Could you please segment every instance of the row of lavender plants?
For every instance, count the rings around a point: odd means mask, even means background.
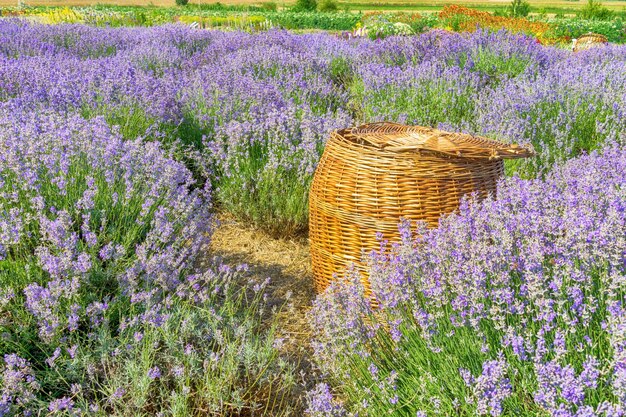
[[[40,26],[12,20],[0,22],[0,99],[28,109],[51,108],[59,112],[77,113],[86,118],[102,116],[112,125],[119,125],[121,134],[129,139],[140,136],[161,142],[192,170],[197,181],[212,183],[218,207],[277,234],[288,235],[306,230],[308,186],[330,129],[368,121],[391,120],[478,133],[506,141],[534,144],[539,157],[507,168],[529,178],[542,173],[555,163],[599,147],[606,140],[619,140],[624,128],[624,84],[626,79],[623,47],[614,46],[577,54],[537,44],[533,39],[504,32],[461,34],[435,30],[420,36],[371,41],[365,39],[343,40],[327,34],[294,35],[280,30],[256,35],[194,30],[179,26],[126,29],[100,29],[76,25]]]
[[[400,226],[403,241],[389,246],[381,240],[381,249],[369,257],[371,289],[378,307],[373,309],[357,272],[348,273],[317,299],[312,314],[312,327],[318,330],[314,344],[316,359],[334,390],[322,382],[310,393],[309,414],[313,416],[500,416],[617,417],[626,415],[626,148],[615,145],[570,161],[548,174],[544,180],[513,178],[501,183],[495,198],[480,202],[466,200],[459,212],[442,219],[438,229],[429,230],[406,222]]]
[[[100,116],[87,120],[82,117],[38,108],[37,112],[4,103],[0,110],[0,416],[86,415],[103,416],[171,415],[264,415],[277,408],[286,411],[293,407],[293,366],[280,359],[271,324],[262,321],[266,283],[245,284],[246,266],[231,267],[202,257],[214,226],[209,186],[199,187],[191,171],[155,141],[126,140]]]

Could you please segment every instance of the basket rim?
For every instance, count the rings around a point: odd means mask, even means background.
[[[416,153],[431,153],[458,158],[516,159],[529,157],[535,155],[532,145],[521,146],[516,144],[508,144],[483,137],[464,133],[453,133],[429,127],[404,125],[393,122],[375,122],[333,131],[332,135],[338,136],[344,140],[375,150],[382,150],[397,153],[411,152]]]
[[[608,43],[608,39],[606,35],[590,32],[589,32],[580,36],[577,40],[578,42],[583,41],[585,41],[593,43]]]

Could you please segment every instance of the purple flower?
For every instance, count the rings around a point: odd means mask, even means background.
[[[155,366],[155,367],[149,369],[147,373],[147,376],[151,379],[157,379],[161,377],[161,371],[159,367]]]
[[[63,397],[63,398],[58,399],[51,402],[48,408],[52,413],[59,412],[65,410],[72,410],[74,405],[74,403],[72,399],[67,397]]]
[[[56,348],[52,355],[47,360],[46,358],[46,363],[51,367],[55,367],[55,363],[56,359],[58,359],[61,353],[61,349],[60,348]]]
[[[126,391],[125,389],[120,387],[121,388],[117,388],[112,395],[112,398],[117,399],[122,399]]]
[[[480,204],[468,199],[456,213],[442,218],[438,230],[400,224],[402,241],[390,250],[382,239],[371,258],[370,284],[378,306],[373,310],[358,271],[351,271],[316,299],[311,319],[317,332],[312,343],[320,368],[356,391],[354,406],[391,408],[396,401],[413,414],[507,414],[505,398],[528,391],[518,403],[556,415],[623,415],[626,398],[626,324],[623,320],[625,189],[626,73],[624,46],[615,45],[579,54],[540,45],[528,36],[482,30],[460,34],[433,29],[424,35],[380,40],[342,40],[324,33],[300,35],[278,30],[254,35],[241,32],[196,31],[177,25],[153,28],[113,29],[71,25],[46,26],[20,20],[3,20],[0,28],[0,261],[21,275],[0,292],[0,321],[7,320],[9,346],[33,342],[52,357],[34,356],[32,365],[16,355],[5,356],[1,377],[0,414],[44,414],[48,411],[75,412],[103,395],[91,392],[78,401],[69,382],[45,381],[56,390],[39,390],[33,369],[61,368],[76,356],[78,343],[84,348],[100,344],[103,332],[119,333],[102,353],[106,363],[125,360],[130,339],[140,344],[145,331],[166,328],[181,302],[198,305],[229,322],[218,306],[239,270],[224,264],[207,273],[197,269],[213,230],[212,201],[239,217],[286,233],[306,231],[308,188],[330,130],[363,121],[391,120],[443,127],[536,146],[538,156],[506,167],[524,177],[503,180],[496,195]],[[410,398],[402,387],[415,383],[441,385],[441,373],[399,367],[414,358],[447,358],[451,346],[466,346],[474,363],[456,365],[470,367],[446,381],[469,393],[467,399],[443,399],[438,391]],[[312,392],[310,414],[345,415],[323,384]],[[207,347],[206,338],[181,340],[183,354],[206,358],[216,365],[224,356]],[[348,364],[361,363],[360,374],[378,378],[376,387],[363,387]],[[101,366],[77,364],[90,379],[101,381]],[[517,381],[536,381],[536,388],[509,386]],[[229,339],[225,331],[211,335],[220,344]],[[336,74],[335,63],[345,62],[345,73]],[[394,359],[391,370],[379,347]],[[262,292],[267,282],[250,288]]]
[[[509,378],[506,376],[508,365],[502,357],[497,360],[484,362],[481,376],[474,377],[466,370],[461,370],[461,374],[465,382],[472,390],[472,394],[471,401],[476,404],[476,410],[479,415],[484,415],[499,416],[503,413],[502,402],[512,394],[512,387]]]
[[[4,364],[0,371],[0,391],[2,395],[0,398],[0,411],[4,415],[21,410],[28,412],[30,404],[34,402],[40,389],[40,385],[36,379],[32,368],[29,362],[22,358],[14,354],[4,355]]]
[[[179,377],[179,378],[183,376],[185,372],[185,367],[180,365],[179,365],[172,367],[172,372],[174,376]]]
[[[307,415],[315,417],[332,417],[345,416],[346,414],[345,410],[338,404],[334,400],[328,385],[323,383],[318,383],[314,389],[307,394],[308,402],[308,406],[306,410]]]
[[[78,348],[78,345],[72,345],[71,347],[67,348],[67,351],[71,359],[74,359]]]

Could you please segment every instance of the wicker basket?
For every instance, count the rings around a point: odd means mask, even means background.
[[[588,33],[575,40],[573,44],[573,52],[576,52],[598,46],[607,44],[608,40],[606,36],[600,34]]]
[[[392,241],[399,239],[398,224],[401,218],[426,221],[431,228],[437,226],[439,217],[458,208],[462,196],[476,191],[483,197],[495,190],[497,181],[503,174],[503,158],[522,158],[533,154],[532,150],[465,134],[456,134],[423,127],[413,127],[390,123],[376,123],[332,132],[314,176],[310,193],[310,210],[309,231],[312,262],[316,291],[323,291],[333,279],[333,275],[341,272],[353,262],[361,272],[367,289],[367,278],[361,261],[364,250],[369,252],[381,246],[375,234],[382,231],[385,239]]]

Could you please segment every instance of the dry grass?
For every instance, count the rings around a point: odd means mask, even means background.
[[[278,337],[284,340],[282,351],[299,365],[299,369],[311,377],[312,371],[311,365],[310,332],[306,317],[315,296],[309,251],[308,238],[276,239],[261,231],[240,224],[231,217],[224,215],[220,215],[220,224],[213,236],[210,251],[212,256],[218,256],[231,265],[244,263],[248,265],[253,279],[260,281],[270,278],[268,305],[281,309],[277,316],[278,324]]]

